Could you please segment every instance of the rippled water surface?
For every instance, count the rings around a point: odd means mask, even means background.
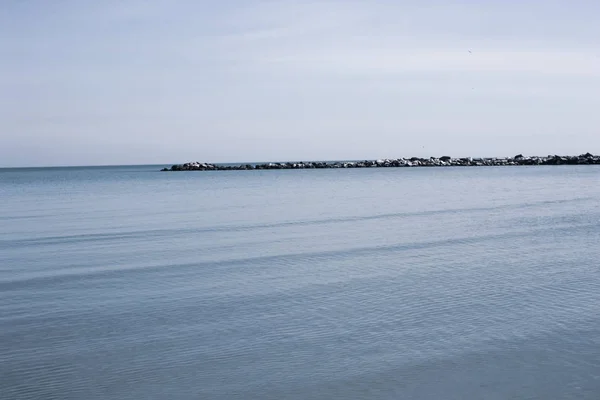
[[[155,167],[74,168],[0,170],[0,399],[600,399],[600,168],[592,166],[535,167],[323,170],[160,173]]]

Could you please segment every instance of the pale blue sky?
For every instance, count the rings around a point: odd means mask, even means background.
[[[600,2],[593,0],[550,1],[404,1],[380,0],[286,1],[66,0],[3,0],[0,5],[0,166],[171,163],[195,160],[217,162],[324,159],[349,159],[411,156],[501,156],[522,153],[539,155],[600,152]]]

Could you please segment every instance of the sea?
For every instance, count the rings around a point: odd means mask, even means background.
[[[600,399],[600,166],[392,168],[194,172],[159,172],[160,166],[0,169],[0,398],[4,400],[57,399],[575,399]]]

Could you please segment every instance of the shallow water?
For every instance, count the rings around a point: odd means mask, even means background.
[[[600,168],[595,166],[252,171],[159,173],[157,166],[131,167],[26,169],[0,170],[0,397],[8,399],[437,399],[600,399]]]

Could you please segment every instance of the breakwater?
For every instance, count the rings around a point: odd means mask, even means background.
[[[162,171],[212,171],[245,170],[294,169],[356,168],[381,167],[445,167],[452,166],[456,167],[463,166],[522,166],[545,165],[600,165],[600,156],[587,153],[577,156],[565,156],[551,155],[543,157],[518,155],[513,157],[503,158],[455,158],[448,156],[424,158],[414,157],[410,158],[388,159],[357,161],[323,162],[288,162],[253,164],[227,165],[210,163],[192,162],[174,165],[169,168],[162,169]]]

